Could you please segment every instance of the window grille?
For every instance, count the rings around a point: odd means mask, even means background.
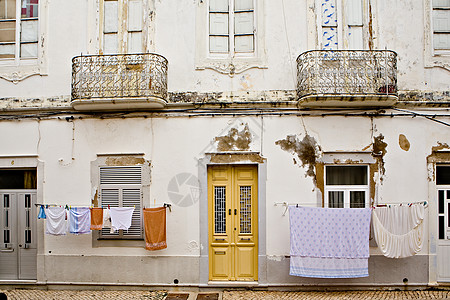
[[[222,186],[218,186],[214,187],[214,207],[215,229],[215,233],[218,234],[222,233],[226,233],[226,187]]]

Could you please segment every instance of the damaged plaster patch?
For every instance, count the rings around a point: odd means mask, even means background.
[[[217,150],[220,151],[246,150],[250,150],[250,144],[252,140],[252,137],[247,123],[241,131],[235,128],[230,129],[227,135],[215,138],[215,141],[218,142]]]
[[[264,159],[258,154],[254,153],[245,153],[239,154],[241,153],[226,154],[216,153],[211,155],[210,162],[214,164],[230,164],[238,162],[241,163],[245,162],[248,163],[263,163]]]
[[[127,166],[134,165],[143,164],[145,163],[145,159],[144,158],[132,157],[108,157],[106,160],[106,165],[111,166]]]
[[[401,134],[399,136],[399,144],[400,148],[404,150],[405,151],[409,151],[410,147],[410,143],[406,137],[405,135]]]
[[[289,135],[283,140],[279,140],[274,143],[280,146],[282,150],[297,154],[298,157],[302,163],[302,167],[306,167],[307,169],[305,176],[309,176],[315,178],[315,166],[321,152],[321,148],[313,137],[306,135],[301,141],[294,135]]]
[[[383,177],[382,177],[385,173],[384,161],[384,157],[387,152],[386,147],[387,149],[387,143],[384,142],[384,137],[382,134],[378,134],[380,135],[374,137],[373,145],[373,150],[372,155],[377,161],[380,168],[381,175],[380,179],[381,181]]]

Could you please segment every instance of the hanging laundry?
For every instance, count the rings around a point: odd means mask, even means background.
[[[49,207],[45,209],[46,219],[46,232],[47,234],[56,235],[65,235],[67,231],[66,211],[64,207]]]
[[[46,219],[46,217],[45,210],[43,205],[40,205],[40,207],[38,215],[38,219]]]
[[[167,248],[166,235],[166,207],[160,207],[158,208],[147,208],[143,210],[144,219],[145,237],[146,244],[145,249],[150,250],[158,250],[162,249]]]
[[[90,229],[93,230],[101,230],[103,227],[103,208],[95,207],[90,209],[91,219],[91,224]]]
[[[132,219],[132,215],[134,211],[134,207],[111,207],[110,209],[111,223],[111,228],[115,231],[120,229],[127,230],[128,230],[131,225]]]
[[[111,228],[111,224],[110,209],[105,208],[103,212],[103,228]]]
[[[69,209],[69,232],[75,234],[86,234],[91,232],[90,227],[91,223],[90,218],[90,209],[87,207],[75,207]]]
[[[384,256],[391,258],[402,258],[412,256],[416,254],[422,249],[423,243],[423,227],[424,213],[425,207],[421,204],[414,204],[410,205],[393,205],[386,207],[376,207],[373,212],[373,217],[374,235],[379,248],[382,252]]]
[[[323,278],[345,278],[368,277],[369,240],[371,208],[323,208],[301,207],[289,207],[290,219],[290,275]]]

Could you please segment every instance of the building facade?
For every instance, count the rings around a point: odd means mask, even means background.
[[[326,286],[412,286],[445,285],[450,281],[450,0],[402,1],[372,0],[208,0],[180,1],[132,0],[87,0],[71,2],[40,0],[0,0],[0,231],[0,282],[47,284],[189,286],[203,287],[232,286],[277,287]],[[412,257],[397,259],[383,257],[371,232],[370,241],[369,277],[348,279],[323,279],[289,276],[289,217],[286,211],[289,205],[320,207],[366,207],[415,203],[426,203],[422,251]],[[89,234],[56,236],[45,234],[45,220],[37,219],[39,204],[75,207],[88,206],[135,206],[132,227],[127,231],[94,231]],[[166,218],[168,248],[151,252],[144,249],[142,207],[158,207],[170,203]]]

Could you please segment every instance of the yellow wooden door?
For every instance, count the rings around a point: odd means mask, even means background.
[[[232,166],[228,165],[208,166],[208,200],[209,222],[209,280],[236,280],[257,281],[257,260],[258,256],[257,243],[257,171],[257,166],[249,165]]]

